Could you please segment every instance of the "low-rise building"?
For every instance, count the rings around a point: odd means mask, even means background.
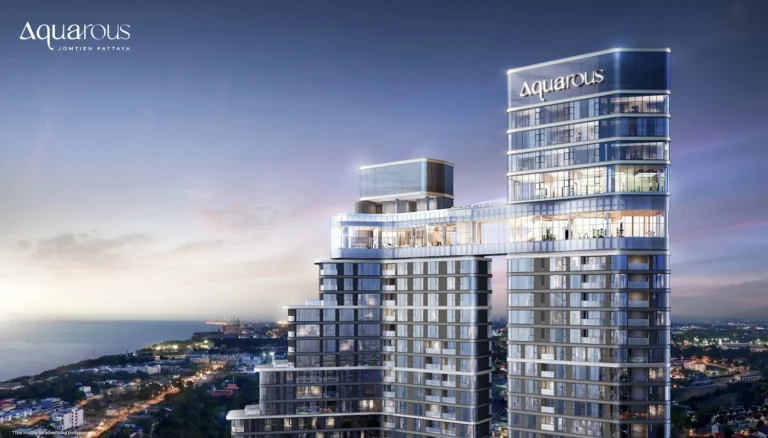
[[[23,408],[21,409],[16,409],[5,412],[0,415],[0,424],[9,422],[21,419],[27,418],[32,415],[32,408]]]
[[[200,364],[208,364],[210,363],[210,359],[208,354],[206,353],[190,353],[188,357],[188,358],[191,363]]]
[[[41,400],[40,405],[41,403],[42,410],[51,412],[55,412],[60,410],[64,408],[63,401],[59,398],[46,398]]]
[[[161,372],[162,368],[160,365],[152,365],[148,364],[148,365],[138,367],[138,371],[146,373],[152,375],[152,374],[156,374]]]
[[[685,369],[686,369],[703,372],[706,371],[706,364],[700,360],[686,360],[683,365]]]
[[[748,371],[734,376],[734,380],[741,382],[753,382],[761,380],[761,371]]]
[[[57,429],[61,431],[65,431],[81,427],[84,423],[84,412],[82,408],[78,407],[75,407],[57,412],[52,415],[51,419]]]

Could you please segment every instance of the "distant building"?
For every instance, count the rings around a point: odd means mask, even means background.
[[[191,363],[200,364],[208,364],[210,363],[210,359],[208,354],[206,353],[189,353],[188,358]]]
[[[79,386],[79,391],[85,393],[87,397],[90,393],[91,395],[91,387],[89,386],[81,386],[80,388]]]
[[[684,362],[684,368],[686,369],[703,372],[706,371],[706,364],[699,360],[689,360]]]
[[[84,423],[83,409],[79,407],[75,407],[60,411],[52,415],[51,419],[57,429],[61,431],[65,431],[81,427]]]
[[[0,424],[25,418],[29,417],[32,413],[32,408],[24,408],[22,409],[16,409],[0,414]]]
[[[240,357],[240,363],[245,365],[248,366],[252,367],[261,365],[263,361],[262,360],[261,356],[257,355],[251,355],[245,354]]]
[[[723,343],[719,345],[719,349],[720,348],[724,350],[735,349],[749,349],[752,345],[749,343]]]
[[[749,372],[742,373],[734,376],[734,380],[741,382],[753,382],[761,380],[761,371],[747,371]]]
[[[53,412],[58,411],[64,408],[63,401],[59,398],[47,398],[41,400],[41,406],[43,410],[47,411],[51,411]]]
[[[143,366],[137,367],[138,371],[146,373],[152,375],[152,374],[156,374],[161,372],[162,368],[160,365],[145,365],[147,366]]]
[[[0,391],[11,391],[20,389],[24,388],[22,384],[17,382],[11,382],[9,383],[4,383],[0,384]]]

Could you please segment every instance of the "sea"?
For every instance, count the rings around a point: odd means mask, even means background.
[[[44,321],[0,320],[0,381],[22,376],[32,375],[64,365],[111,354],[118,354],[142,348],[161,341],[189,339],[194,332],[212,331],[217,329],[203,322],[187,321]]]

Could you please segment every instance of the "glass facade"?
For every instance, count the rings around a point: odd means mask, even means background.
[[[529,239],[555,242],[539,251],[508,254],[508,424],[510,438],[565,436],[668,438],[670,398],[669,373],[669,264],[667,230],[669,184],[669,53],[665,51],[613,52],[509,71],[508,202],[560,213],[515,217],[511,241]],[[538,84],[539,96],[520,96],[523,84],[578,72],[600,71],[605,81],[559,91]],[[636,246],[600,247],[559,253],[563,241],[615,240],[633,240]],[[586,198],[592,206],[610,200],[615,209],[578,208],[573,198]],[[639,211],[632,204],[641,198],[658,207]]]
[[[396,195],[435,194],[453,196],[453,164],[434,160],[420,159],[411,161],[363,167],[360,171],[360,198],[364,200],[372,198],[390,197]]]

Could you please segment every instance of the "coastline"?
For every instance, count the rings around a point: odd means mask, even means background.
[[[0,382],[11,381],[27,376],[35,376],[65,366],[106,356],[123,354],[129,351],[141,349],[152,344],[175,339],[188,339],[196,332],[211,330],[204,322],[190,321],[9,321],[0,324],[0,357],[4,357],[4,362],[0,369]]]

